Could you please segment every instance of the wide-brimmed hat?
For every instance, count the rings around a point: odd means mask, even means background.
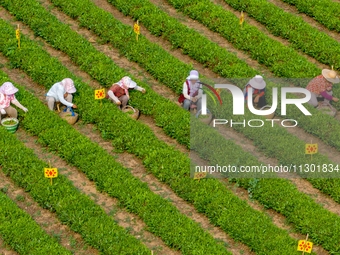
[[[69,78],[66,78],[62,80],[61,83],[65,89],[66,92],[70,94],[74,93],[76,92],[76,88],[75,88],[73,80]]]
[[[199,75],[198,71],[194,70],[192,70],[187,78],[187,80],[198,80],[199,79]]]
[[[0,88],[0,92],[6,95],[11,95],[16,93],[17,91],[18,93],[18,89],[14,87],[14,85],[10,82],[5,82]]]
[[[340,81],[339,77],[338,77],[336,72],[333,70],[327,69],[323,69],[322,72],[323,77],[328,81],[332,83],[339,83]]]
[[[259,89],[260,90],[265,88],[266,87],[266,83],[263,78],[262,76],[258,75],[257,75],[251,79],[248,83],[249,84],[255,89]]]
[[[137,83],[133,81],[130,77],[126,76],[124,77],[123,77],[119,83],[119,85],[123,85],[129,88],[135,88],[137,85]]]

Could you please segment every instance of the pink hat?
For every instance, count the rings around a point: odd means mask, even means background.
[[[6,95],[12,95],[16,93],[17,91],[18,93],[18,89],[14,87],[14,85],[10,82],[5,82],[0,88],[0,92]]]
[[[73,80],[69,78],[66,78],[62,80],[61,83],[63,87],[64,87],[66,92],[71,94],[76,92],[76,88],[75,88]]]

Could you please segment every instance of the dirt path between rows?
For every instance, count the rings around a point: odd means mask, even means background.
[[[320,32],[325,33],[337,41],[340,42],[340,35],[338,32],[330,30],[326,27],[311,17],[303,13],[300,13],[295,6],[290,5],[280,0],[269,0],[269,2],[273,3],[273,4],[289,13],[293,14],[300,17],[307,23],[313,27],[319,30]]]
[[[221,47],[225,49],[225,50],[234,54],[249,65],[255,68],[269,77],[271,77],[271,73],[265,66],[260,64],[256,61],[251,59],[248,55],[237,49],[223,37],[218,34],[207,29],[206,27],[195,21],[178,12],[167,3],[161,0],[151,0],[151,2],[167,13],[171,16],[177,19],[184,25],[196,31]],[[133,26],[134,22],[132,18],[128,16],[124,16],[119,10],[105,0],[94,0],[95,4],[99,7],[109,12],[117,19],[123,23],[127,25]],[[171,53],[172,52],[170,42],[160,37],[157,37],[151,34],[148,29],[144,27],[141,22],[141,33],[148,38],[151,42],[154,42],[158,44],[164,49]],[[183,54],[181,50],[177,50],[182,54],[176,54],[176,58],[184,62],[188,63],[190,61],[195,63],[195,68],[199,67],[199,71],[210,78],[214,78],[219,77],[215,72],[205,74],[201,71],[207,69],[203,67],[203,65],[190,58],[188,61],[188,56]]]
[[[71,166],[57,156],[38,144],[37,142],[37,138],[30,135],[21,129],[17,131],[20,140],[25,141],[25,145],[34,151],[37,156],[42,160],[46,162],[51,162],[51,165],[58,168],[60,174],[65,176],[72,181],[73,185],[83,193],[89,196],[97,205],[101,206],[108,215],[113,217],[113,218],[118,225],[128,230],[131,235],[138,239],[157,254],[163,254],[163,252],[171,255],[180,254],[180,253],[172,250],[165,245],[162,240],[146,230],[146,226],[142,220],[137,216],[126,211],[126,210],[119,208],[118,204],[118,200],[98,191],[94,182],[89,181],[85,174],[76,168]],[[109,142],[105,142],[99,145],[105,148],[109,146]],[[92,131],[90,126],[89,131]]]
[[[196,61],[192,59],[188,56],[183,54],[180,49],[172,49],[172,45],[167,41],[161,38],[152,35],[141,25],[140,30],[141,34],[147,38],[151,42],[159,45],[173,56],[178,59],[187,64],[191,64],[203,75],[211,77],[218,77],[216,74],[207,68],[204,67]],[[61,21],[70,25],[73,30],[82,35],[86,38],[91,37],[93,38],[92,42],[96,41],[100,42],[101,40],[93,33],[85,28],[79,27],[78,22],[72,19],[64,13],[53,7],[53,5],[50,1],[46,0],[41,0],[42,5]],[[99,2],[96,0],[92,1],[96,4],[105,5],[103,6],[98,6],[113,14],[113,16],[124,24],[133,27],[134,21],[128,17],[125,16],[106,2],[103,1]],[[128,60],[125,61],[125,57],[120,56],[121,60],[124,60],[122,67],[124,68],[125,64],[128,66],[133,66]],[[110,49],[114,50],[111,44],[106,44]],[[117,50],[117,56],[120,55]],[[96,46],[93,42],[92,46]],[[134,63],[135,65],[139,66],[138,64]]]
[[[42,94],[45,92],[41,93]],[[132,24],[132,21],[131,22]]]
[[[0,237],[0,254],[3,255],[19,255],[18,253],[13,250],[11,250],[11,249],[8,245],[7,246],[4,242]]]
[[[267,157],[261,152],[257,148],[253,143],[253,141],[245,137],[245,136],[229,127],[218,127],[219,131],[226,139],[231,140],[236,144],[240,146],[243,150],[251,154],[256,157],[259,161],[264,163],[267,165],[279,165],[278,159]],[[340,205],[327,195],[324,194],[319,190],[313,187],[311,183],[304,179],[298,178],[289,179],[296,187],[300,192],[308,195],[317,203],[323,206],[323,207],[331,212],[340,216]],[[326,148],[322,148],[323,150]],[[293,175],[290,176],[294,177]]]
[[[152,175],[147,173],[143,167],[141,162],[133,156],[126,153],[117,155],[112,153],[114,148],[111,143],[102,139],[100,133],[97,131],[95,126],[89,125],[82,125],[80,122],[74,126],[82,133],[105,149],[121,163],[126,167],[130,169],[133,175],[147,183],[150,189],[154,192],[171,201],[180,211],[201,224],[202,227],[212,233],[214,237],[224,241],[224,242],[229,244],[229,249],[235,254],[252,254],[246,246],[240,243],[236,243],[222,231],[222,230],[211,225],[206,217],[196,212],[195,208],[177,196],[168,186],[161,183]],[[234,193],[236,195],[247,201],[248,203],[253,209],[263,211],[270,215],[274,219],[274,224],[280,228],[287,229],[291,232],[293,232],[291,227],[285,226],[285,217],[273,211],[264,209],[263,206],[250,200],[245,190],[234,187],[229,187]],[[30,91],[37,95],[42,101],[44,97],[44,93],[39,93],[40,89],[40,86],[36,85],[24,74],[20,71],[15,69],[13,70],[7,70],[7,73],[15,72],[9,77],[16,80],[19,84],[27,83],[23,80],[28,80],[28,84],[25,84]],[[191,156],[196,163],[203,165],[207,163],[197,157],[197,155]],[[300,234],[290,234],[292,238],[298,238]]]
[[[11,16],[4,10],[0,10],[0,16],[4,19],[14,24],[20,24],[22,34],[24,34],[30,38],[31,40],[35,40],[43,43],[43,48],[52,56],[56,58],[67,68],[73,73],[79,77],[81,77],[83,81],[88,83],[91,87],[96,88],[100,88],[101,86],[98,82],[90,77],[87,73],[83,71],[77,66],[73,63],[69,56],[62,52],[56,50],[50,46],[43,40],[40,38],[35,37],[33,32],[24,24],[20,22],[13,22]],[[175,102],[178,100],[178,96],[165,86],[160,84],[155,80],[150,77],[146,77],[146,72],[137,65],[131,62],[124,58],[119,58],[119,65],[128,69],[128,71],[133,70],[134,75],[142,80],[146,78],[154,91],[159,94]],[[164,133],[156,124],[152,118],[148,116],[142,116],[139,121],[158,131],[155,134],[161,139],[174,146],[181,151],[184,152],[188,151],[186,147],[178,143],[175,139],[171,138]],[[97,46],[99,51],[101,51],[107,55],[108,55],[116,62],[118,54],[112,51],[108,45],[104,46]],[[46,92],[42,87],[38,92],[43,96]]]
[[[29,214],[32,218],[40,227],[42,229],[53,238],[56,238],[61,245],[75,254],[83,255],[92,254],[100,254],[99,251],[87,245],[79,234],[74,232],[67,226],[62,224],[54,213],[50,212],[50,211],[39,206],[30,195],[21,188],[17,187],[9,177],[5,176],[1,170],[0,173],[0,182],[1,188],[5,188],[7,190],[6,195],[13,201],[24,211]],[[19,129],[17,135],[20,139],[26,143],[28,143],[26,135],[23,131]]]
[[[169,200],[172,204],[176,206],[179,211],[187,216],[197,222],[215,238],[223,241],[228,244],[228,250],[231,250],[235,254],[252,254],[246,246],[234,241],[225,233],[220,228],[214,227],[204,215],[197,213],[194,207],[180,198],[166,185],[160,182],[151,174],[149,174],[143,166],[142,162],[134,156],[128,153],[118,154],[111,153],[114,148],[110,141],[105,141],[95,126],[88,124],[85,125],[80,122],[73,126],[84,135],[88,137],[91,141],[95,142],[113,156],[117,162],[121,163],[126,168],[131,169],[131,173],[136,177],[147,183],[151,191]],[[87,181],[86,175],[84,175],[74,168],[67,166],[67,164],[53,155],[44,156],[47,152],[38,153],[42,157],[54,157],[53,162],[61,168],[64,169],[69,169],[72,174],[68,175],[68,178],[73,181],[74,185],[80,189],[87,195],[95,194],[96,202],[101,205],[104,201],[106,205],[115,203],[113,202],[107,202],[114,199],[96,192],[95,185]],[[45,93],[42,89],[42,87],[36,84],[25,74],[22,71],[15,69],[10,70],[5,67],[3,69],[13,81],[24,86],[43,102]],[[140,233],[144,228],[144,223],[140,220],[140,227],[133,233]],[[36,150],[40,147],[34,143],[35,138],[29,144]],[[6,64],[5,58],[0,55],[0,64]],[[145,245],[150,245],[149,241],[154,240],[154,237],[149,237],[148,241]],[[152,246],[155,247],[162,246],[160,238],[158,241],[158,245]],[[175,254],[171,249],[166,254]],[[129,216],[129,218],[137,219],[137,216]],[[100,200],[98,200],[102,196],[106,197]],[[167,248],[164,246],[163,251]],[[144,231],[144,236],[146,235]]]
[[[284,45],[288,47],[291,47],[289,41],[282,38],[273,35],[265,28],[266,27],[259,22],[258,22],[254,19],[248,16],[247,13],[244,13],[245,18],[245,22],[257,28],[258,29],[267,36],[273,40],[277,41]],[[314,64],[319,68],[322,69],[326,68],[330,68],[330,67],[326,65],[321,63],[315,59],[299,50],[295,50],[298,54],[305,58],[310,62]],[[227,4],[222,0],[213,0],[212,2],[223,7],[225,10],[230,12],[236,15],[236,17],[240,17],[240,13],[239,11],[235,11],[232,7]]]

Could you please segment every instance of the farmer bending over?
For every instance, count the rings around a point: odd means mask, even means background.
[[[120,109],[124,108],[127,104],[130,98],[128,89],[134,89],[140,91],[144,94],[146,91],[145,89],[137,85],[130,77],[126,76],[124,76],[121,80],[113,84],[109,90],[108,91],[106,98],[107,98],[117,105]]]
[[[59,102],[68,107],[77,108],[77,106],[76,105],[72,103],[73,96],[72,94],[76,92],[76,88],[75,88],[73,80],[69,78],[65,78],[60,82],[55,83],[50,89],[46,95],[46,100],[48,104],[49,109],[53,111],[55,108],[55,103],[59,103]]]
[[[251,79],[246,86],[244,90],[244,95],[245,101],[247,104],[248,96],[248,92],[251,87],[253,90],[253,103],[254,107],[261,108],[265,106],[266,106],[265,91],[266,83],[261,75],[257,75]]]
[[[28,111],[28,109],[21,105],[17,99],[15,97],[15,93],[18,92],[18,89],[14,87],[14,85],[10,82],[5,82],[0,88],[0,120],[1,118],[1,114],[5,115],[6,113],[9,117],[16,118],[17,118],[17,110],[10,105],[11,103],[26,112]]]
[[[308,90],[311,92],[311,98],[309,102],[308,103],[313,106],[316,107],[319,105],[318,100],[319,97],[320,101],[323,99],[324,103],[322,104],[326,104],[330,105],[330,102],[333,101],[338,102],[339,100],[338,98],[334,97],[333,96],[332,88],[333,84],[339,83],[339,78],[334,70],[324,69],[323,68],[322,73],[322,74],[316,77],[312,80],[309,83],[306,88]]]

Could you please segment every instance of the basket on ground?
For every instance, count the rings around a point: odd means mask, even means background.
[[[5,127],[9,133],[15,133],[18,127],[19,122],[18,119],[14,118],[5,118],[1,120],[1,125]]]
[[[196,113],[196,116],[199,120],[208,125],[210,124],[213,118],[213,114],[208,110],[210,109],[207,109],[207,113],[203,115],[201,114],[201,110]]]
[[[325,114],[327,114],[333,117],[335,117],[337,113],[336,109],[334,107],[327,103],[319,103],[318,107],[316,108]]]
[[[137,120],[139,118],[140,114],[139,115],[139,110],[134,108],[131,106],[128,105],[126,106],[123,108],[122,107],[122,111],[129,114],[132,118]]]
[[[272,112],[274,113],[267,115],[262,116],[267,119],[273,119],[275,115],[275,112]],[[267,105],[265,106],[264,106],[258,110],[267,110],[271,108],[271,106]]]
[[[63,110],[63,111],[59,113],[59,116],[63,119],[65,119],[68,123],[72,125],[75,124],[78,119],[78,114],[74,112],[72,108],[68,107]]]

